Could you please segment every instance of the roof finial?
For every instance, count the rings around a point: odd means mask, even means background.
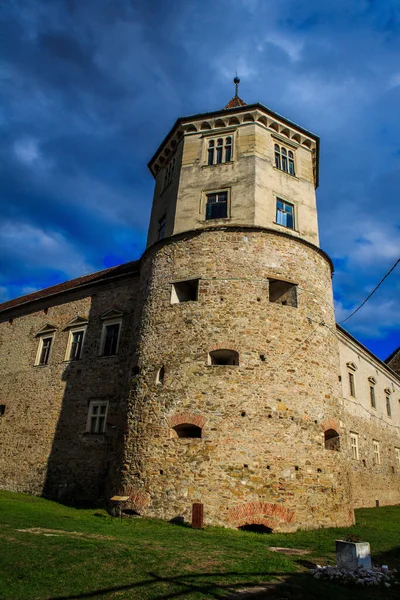
[[[233,81],[235,85],[235,96],[237,99],[238,95],[238,88],[240,83],[240,79],[237,75],[237,71],[236,74],[236,75]]]

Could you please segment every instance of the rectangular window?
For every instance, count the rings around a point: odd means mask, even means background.
[[[350,436],[351,446],[351,450],[352,458],[355,460],[359,460],[358,440],[358,435],[356,434],[351,433]]]
[[[353,373],[349,373],[349,386],[350,394],[352,397],[356,397],[355,384],[355,380],[354,375]]]
[[[373,452],[374,454],[373,459],[374,465],[379,465],[380,463],[380,455],[379,444],[377,441],[373,441]]]
[[[291,204],[286,202],[279,198],[277,198],[276,203],[276,223],[291,229],[295,229],[294,206]]]
[[[39,345],[36,362],[35,364],[41,366],[47,365],[49,361],[52,344],[53,336],[42,336],[39,341]]]
[[[77,330],[70,330],[69,335],[66,357],[66,359],[71,361],[80,359],[82,354],[82,350],[84,337],[85,333],[85,328]]]
[[[376,408],[375,391],[375,390],[374,386],[370,386],[370,398],[371,406],[372,408]]]
[[[164,238],[165,237],[166,223],[166,214],[164,214],[162,218],[159,220],[158,225],[158,240],[160,240]]]
[[[106,422],[108,407],[108,401],[91,401],[89,405],[88,417],[87,422],[87,431],[94,434],[98,434],[105,433],[106,429]]]
[[[386,398],[386,406],[387,414],[390,418],[392,416],[391,409],[391,403],[390,398],[388,395]]]
[[[395,448],[395,459],[397,468],[399,468],[400,470],[400,448]]]
[[[101,344],[101,348],[100,355],[105,356],[109,356],[116,355],[118,351],[119,337],[120,336],[121,320],[116,322],[112,322],[104,323],[103,327]]]
[[[191,301],[197,301],[198,299],[199,280],[197,279],[183,281],[172,283],[171,294],[171,304],[176,304]]]
[[[225,191],[218,192],[212,193],[206,195],[206,220],[219,219],[223,218],[227,218],[228,214],[228,193],[229,192]]]
[[[297,307],[297,285],[292,283],[279,280],[269,279],[269,301],[273,303],[295,307]]]

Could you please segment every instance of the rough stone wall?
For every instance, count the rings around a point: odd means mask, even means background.
[[[341,375],[345,410],[346,450],[349,462],[352,482],[353,495],[355,507],[375,506],[377,501],[382,505],[400,504],[400,466],[397,461],[395,449],[400,447],[400,383],[397,378],[353,340],[339,332],[341,365]],[[359,455],[357,460],[352,457],[350,434],[357,435]],[[350,395],[348,363],[352,365],[355,389],[355,397]],[[373,440],[378,442],[380,453],[380,464],[374,464]],[[375,391],[375,408],[371,406],[370,389],[371,384]],[[391,417],[386,411],[386,396],[390,397]]]
[[[61,298],[47,299],[35,304],[36,308],[24,307],[8,311],[7,320],[0,323],[0,350],[2,358],[0,365],[0,403],[5,405],[5,413],[0,418],[0,488],[47,496],[69,502],[93,502],[102,497],[109,464],[112,456],[121,395],[132,361],[131,356],[133,311],[135,304],[135,280],[131,279],[120,284],[104,285],[85,294],[71,292]],[[102,325],[101,314],[114,307],[124,312],[118,356],[98,357]],[[65,362],[68,337],[67,322],[78,316],[87,318],[88,322],[81,360],[73,362]],[[109,406],[106,434],[100,435],[86,433],[89,400],[109,400]],[[47,323],[56,327],[49,364],[45,366],[34,366],[39,340],[35,335]]]
[[[124,456],[121,478],[114,481],[115,490],[129,490],[142,514],[169,519],[179,515],[189,517],[192,502],[204,502],[206,522],[234,527],[257,522],[282,531],[322,526],[349,525],[354,520],[346,459],[342,453],[324,449],[324,430],[334,427],[341,434],[341,397],[338,378],[339,368],[338,342],[335,335],[330,266],[326,258],[315,248],[275,233],[242,228],[200,232],[169,240],[148,250],[142,261],[140,300],[142,306],[137,351],[140,373],[132,381],[126,436],[121,442]],[[298,308],[270,303],[268,297],[269,276],[291,281],[298,285]],[[170,304],[171,281],[200,278],[198,301]],[[240,366],[210,366],[207,353],[216,349],[234,349],[240,354]],[[171,428],[187,421],[202,427],[202,439],[173,438]],[[164,385],[157,384],[157,372],[163,365],[165,369]]]

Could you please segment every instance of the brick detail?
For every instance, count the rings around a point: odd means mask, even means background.
[[[232,341],[228,341],[226,342],[220,343],[209,348],[209,352],[215,351],[218,350],[231,350],[235,351],[240,354],[240,351],[238,347]]]
[[[195,425],[203,429],[206,419],[201,415],[187,411],[180,413],[176,414],[168,418],[168,425],[172,428],[178,425],[185,424],[190,424]]]
[[[326,430],[332,429],[340,433],[340,428],[338,420],[334,418],[328,418],[321,422],[320,427],[323,432],[328,431]]]
[[[228,521],[234,526],[239,527],[248,524],[261,524],[273,529],[279,521],[283,521],[289,524],[294,523],[295,519],[295,512],[288,509],[281,505],[277,504],[258,502],[249,502],[235,507],[229,510],[228,515]]]

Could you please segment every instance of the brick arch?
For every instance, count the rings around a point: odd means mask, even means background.
[[[185,411],[187,412],[178,413],[172,416],[167,419],[168,423],[171,428],[184,424],[190,424],[195,425],[201,428],[203,428],[206,421],[205,417],[199,414],[194,413],[189,411]]]
[[[340,428],[339,423],[336,418],[330,417],[321,422],[320,427],[323,432],[328,431],[326,430],[332,429],[340,433]]]
[[[231,525],[235,527],[240,527],[247,524],[257,524],[264,525],[272,529],[276,528],[278,522],[283,522],[290,524],[295,521],[295,512],[288,509],[279,504],[275,504],[266,502],[248,502],[231,508],[228,513],[228,520]]]
[[[214,345],[208,349],[208,353],[216,350],[231,350],[235,351],[240,354],[240,350],[239,349],[235,344],[230,341],[226,341],[228,342],[224,342]]]

